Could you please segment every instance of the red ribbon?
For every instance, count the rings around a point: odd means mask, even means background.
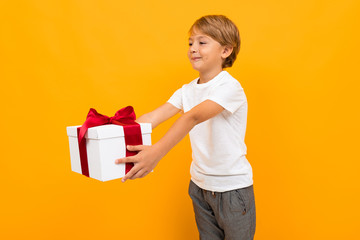
[[[125,145],[142,145],[142,138],[141,129],[139,124],[135,122],[136,116],[134,110],[132,106],[128,106],[117,111],[113,117],[109,117],[105,115],[99,114],[95,109],[91,108],[87,116],[86,120],[82,126],[77,128],[80,157],[82,174],[89,177],[88,158],[87,159],[86,142],[85,135],[88,128],[109,124],[114,124],[123,126],[124,130],[125,140]],[[125,174],[129,172],[134,164],[132,163],[126,163],[125,168]],[[126,157],[136,155],[138,152],[131,152],[126,149]]]

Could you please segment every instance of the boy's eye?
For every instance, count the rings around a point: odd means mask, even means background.
[[[201,46],[203,44],[206,44],[206,42],[200,42]]]
[[[192,43],[189,43],[189,46],[192,46]]]

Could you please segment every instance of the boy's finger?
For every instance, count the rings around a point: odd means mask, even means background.
[[[125,163],[133,163],[137,162],[137,160],[136,156],[132,156],[128,157],[117,159],[115,161],[116,164]]]
[[[146,147],[143,145],[127,145],[127,149],[130,151],[140,151],[144,149]]]
[[[146,176],[149,172],[150,171],[143,171],[141,175],[140,174],[139,178],[142,178]]]
[[[137,174],[135,174],[129,179],[133,180],[137,178],[141,178],[144,174],[146,171],[142,169],[141,169],[137,172],[135,173]]]
[[[133,176],[134,175],[138,172],[139,169],[136,167],[136,164],[122,179],[121,181],[124,183],[127,179],[131,179]]]

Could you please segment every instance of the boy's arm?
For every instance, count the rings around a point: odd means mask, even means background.
[[[140,151],[137,155],[116,160],[116,163],[122,163],[131,162],[135,163],[134,167],[126,174],[122,180],[123,183],[128,179],[134,179],[146,176],[156,166],[160,159],[164,157],[179,141],[187,135],[194,126],[215,116],[224,110],[222,106],[210,100],[206,100],[193,108],[178,118],[169,130],[158,142],[151,146],[146,146],[142,145],[136,146],[128,146],[128,150],[133,151]]]
[[[156,126],[170,118],[180,112],[181,110],[175,107],[171,104],[167,102],[166,103],[162,105],[156,109],[151,112],[147,113],[136,119],[136,122],[141,123],[151,123],[153,128],[157,127]]]

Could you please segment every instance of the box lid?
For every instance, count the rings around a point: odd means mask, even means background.
[[[108,124],[106,125],[105,125],[89,128],[86,134],[85,133],[85,138],[92,139],[100,139],[118,137],[124,136],[123,126],[112,124]],[[152,130],[151,123],[140,123],[141,130],[142,134],[148,134],[152,132]],[[76,126],[71,126],[67,127],[67,135],[70,136],[77,137],[77,128],[82,126],[80,125]]]

